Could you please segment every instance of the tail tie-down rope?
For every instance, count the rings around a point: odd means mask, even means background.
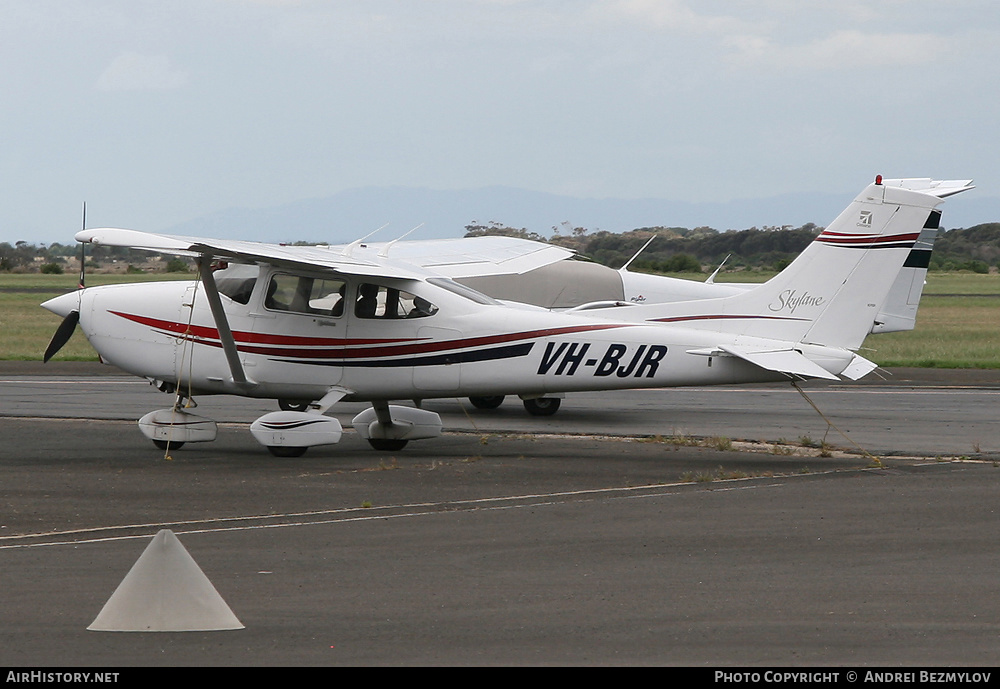
[[[825,422],[829,425],[822,441],[825,445],[826,438],[831,428],[838,432],[844,438],[861,452],[864,456],[868,458],[876,465],[880,468],[884,466],[881,459],[864,449],[831,421],[825,415],[798,384],[798,382],[793,380],[792,385]]]

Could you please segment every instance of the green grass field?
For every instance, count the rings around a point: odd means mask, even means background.
[[[859,353],[883,366],[909,366],[943,368],[1000,368],[1000,296],[936,296],[928,294],[922,298],[917,320],[917,326],[914,331],[869,336],[864,345],[866,349]]]
[[[918,313],[917,326],[914,331],[871,336],[866,341],[865,346],[876,350],[874,360],[885,366],[910,366],[944,368],[1000,368],[1000,275],[956,272],[929,273]]]
[[[1000,368],[1000,276],[949,272],[929,274],[918,316],[917,328],[913,331],[870,336],[860,353],[883,366],[909,366],[947,368]],[[0,274],[0,360],[39,360],[61,319],[38,306],[45,300],[75,288],[76,276]],[[192,275],[95,275],[88,276],[88,285],[176,279],[193,279]],[[57,356],[57,360],[96,360],[96,354],[78,331]],[[769,274],[728,273],[718,280],[757,282],[767,279]],[[690,278],[690,274],[677,276]]]

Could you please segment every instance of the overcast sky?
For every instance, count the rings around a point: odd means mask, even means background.
[[[656,198],[721,201],[803,191],[837,191],[850,197],[876,175],[977,179],[977,194],[999,196],[1000,17],[995,0],[741,0],[152,0],[0,0],[0,241],[71,241],[87,200],[90,226],[111,225],[154,231],[210,212],[233,207],[260,208],[364,186],[400,186],[457,189],[499,185],[585,197]]]

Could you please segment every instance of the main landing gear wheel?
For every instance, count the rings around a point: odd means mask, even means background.
[[[369,438],[368,441],[372,448],[379,451],[397,451],[403,449],[407,444],[409,440],[401,439],[383,439]]]
[[[292,458],[299,457],[305,454],[307,447],[281,446],[269,446],[267,448],[272,455],[276,457],[287,458]]]
[[[152,442],[158,449],[163,450],[173,449],[176,450],[181,448],[185,443],[183,442],[174,442],[155,439]]]
[[[311,401],[305,400],[297,400],[279,399],[278,402],[279,408],[284,411],[294,411],[303,412],[307,410]]]
[[[477,397],[470,397],[469,399],[473,406],[479,409],[497,409],[503,402],[506,396],[500,395],[499,396]]]
[[[523,405],[529,414],[537,416],[549,416],[555,414],[560,405],[560,398],[536,398],[534,399],[527,399],[523,400]]]

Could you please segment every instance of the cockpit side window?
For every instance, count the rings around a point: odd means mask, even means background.
[[[355,316],[364,319],[392,319],[415,318],[432,316],[438,311],[437,307],[425,299],[405,291],[372,283],[364,283],[359,286],[358,295],[355,305]]]
[[[337,317],[343,315],[344,296],[346,284],[343,280],[284,274],[275,274],[268,284],[264,305],[268,309],[278,311],[287,311],[304,314]]]
[[[229,264],[216,270],[213,275],[219,293],[224,295],[236,302],[244,305],[248,304],[260,270],[258,266],[241,264]]]

